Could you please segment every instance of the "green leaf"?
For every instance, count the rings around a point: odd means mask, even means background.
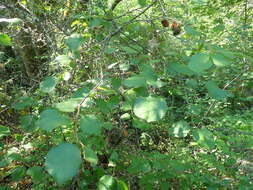
[[[50,175],[54,177],[57,182],[61,185],[72,178],[73,177],[78,173],[81,163],[81,154],[79,148],[75,145],[67,143],[63,143],[61,144],[56,146],[52,148],[51,148],[46,157],[46,159],[45,163],[46,169]]]
[[[74,112],[80,102],[81,102],[82,98],[71,98],[67,100],[56,104],[55,107],[59,110],[63,112]]]
[[[148,96],[150,97],[138,97],[135,102],[133,111],[136,116],[149,122],[161,120],[165,115],[168,108],[168,107],[165,100],[163,98],[159,97],[154,97]]]
[[[36,128],[35,121],[36,121],[34,117],[35,116],[29,115],[24,115],[26,116],[22,116],[20,119],[20,124],[21,128],[28,132],[31,132],[35,130]]]
[[[220,89],[213,81],[208,81],[206,84],[206,86],[208,90],[208,94],[213,98],[217,100],[225,100],[227,98],[232,96],[233,95],[225,90]]]
[[[98,159],[97,155],[91,148],[87,147],[86,147],[84,151],[84,159],[89,162],[94,166],[98,163]]]
[[[194,132],[193,137],[196,142],[200,145],[211,149],[215,148],[215,144],[212,132],[205,128],[201,129],[200,129]]]
[[[188,66],[183,64],[172,63],[170,64],[169,64],[168,68],[168,72],[171,73],[175,72],[181,74],[185,75],[190,76],[194,75],[194,73]]]
[[[133,121],[133,125],[134,127],[142,130],[146,130],[152,127],[147,123],[142,121],[141,121],[137,119],[134,119]]]
[[[193,71],[200,74],[204,72],[205,70],[209,69],[212,65],[211,61],[210,60],[210,56],[208,54],[200,53],[198,54],[196,54],[192,56],[188,65],[189,68]]]
[[[0,126],[0,139],[3,137],[10,135],[11,133],[8,127],[1,125]]]
[[[77,33],[73,34],[66,39],[66,43],[69,48],[73,51],[77,51],[80,47],[83,42],[84,42],[84,38],[79,34],[75,34]]]
[[[101,177],[98,183],[98,190],[116,190],[117,183],[114,177],[107,175],[105,175]]]
[[[12,41],[10,37],[6,34],[0,33],[0,45],[7,46],[11,46],[12,45]]]
[[[83,87],[81,88],[80,88],[74,92],[72,96],[70,97],[75,98],[82,98],[88,95],[89,94],[89,90],[87,88]]]
[[[170,134],[171,133],[176,137],[180,138],[182,137],[186,137],[190,131],[190,128],[187,122],[185,121],[180,121],[178,122],[173,124],[172,128],[170,129],[169,130]]]
[[[147,5],[147,1],[145,0],[138,0],[139,5],[143,7]]]
[[[57,83],[57,79],[55,77],[49,76],[50,77],[46,77],[40,84],[40,89],[42,92],[49,93],[53,91],[54,90]]]
[[[20,97],[17,102],[12,105],[13,108],[17,110],[22,110],[29,107],[33,106],[34,104],[35,103],[33,98],[29,97]]]
[[[129,113],[125,113],[121,115],[120,118],[122,120],[129,120],[131,117]]]
[[[117,180],[117,190],[128,190],[129,189],[125,182],[121,180]]]
[[[26,172],[26,171],[25,167],[19,166],[18,167],[13,170],[12,169],[11,175],[12,181],[19,181],[25,176]]]
[[[149,80],[151,81],[147,81],[147,84],[152,86],[156,88],[160,88],[166,85],[166,83],[160,80],[153,81]]]
[[[102,125],[100,121],[99,121],[95,115],[88,115],[83,117],[82,117],[80,121],[80,127],[83,133],[89,135],[94,135],[92,134],[99,135],[101,133],[101,129]]]
[[[40,115],[40,118],[36,123],[37,126],[42,129],[47,131],[51,131],[55,128],[64,125],[68,125],[70,124],[70,120],[65,116],[61,114],[58,110],[54,109],[46,109],[48,110],[44,110]]]
[[[220,66],[221,67],[226,66],[231,64],[231,60],[221,54],[216,54],[211,56],[213,62],[216,66]]]
[[[43,179],[44,175],[42,167],[36,166],[32,166],[34,167],[29,168],[26,173],[28,173],[26,174],[32,177],[33,184],[34,183],[38,183],[42,182],[42,177]]]
[[[120,48],[122,49],[122,50],[129,54],[137,54],[138,52],[134,49],[130,47],[126,46],[124,46]]]
[[[186,82],[186,85],[191,88],[196,89],[197,89],[198,85],[198,82],[196,80],[192,79],[188,79]]]
[[[148,160],[141,158],[136,158],[134,159],[133,159],[131,164],[129,168],[127,169],[130,174],[133,174],[144,173],[148,172],[152,170],[151,166]]]
[[[127,87],[132,88],[145,87],[146,85],[146,79],[144,77],[140,76],[133,76],[129,78],[124,81],[123,80],[123,84]]]
[[[72,61],[70,57],[66,55],[60,55],[56,57],[55,60],[56,61],[58,62],[63,66],[69,65],[71,62]]]
[[[184,28],[186,32],[187,33],[193,36],[197,36],[202,34],[201,33],[195,30],[193,27],[189,26],[185,26]]]

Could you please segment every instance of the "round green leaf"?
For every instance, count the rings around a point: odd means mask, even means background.
[[[89,135],[94,135],[92,134],[98,135],[100,134],[102,125],[101,124],[101,123],[97,118],[95,115],[88,115],[83,117],[82,117],[80,121],[80,127],[83,133]]]
[[[211,61],[210,60],[210,56],[208,54],[200,53],[198,54],[196,54],[192,56],[188,65],[189,68],[193,71],[197,73],[202,73],[206,70],[210,68],[212,65]]]
[[[133,111],[136,116],[149,122],[161,120],[165,115],[168,108],[168,107],[165,100],[163,98],[159,97],[154,97],[148,96],[150,97],[138,97],[135,102]]]
[[[36,127],[35,122],[36,121],[34,116],[32,115],[24,115],[26,116],[22,116],[20,119],[20,124],[21,128],[28,132],[33,132],[31,131],[35,130]]]
[[[173,125],[171,129],[168,130],[176,137],[186,137],[190,131],[190,128],[187,122],[185,121],[180,121],[174,124]]]
[[[40,115],[40,118],[36,123],[37,126],[42,129],[48,131],[50,131],[57,127],[64,125],[69,125],[70,121],[67,117],[62,115],[58,110],[54,109],[46,109],[48,110],[44,110]]]
[[[216,66],[222,66],[220,67],[225,66],[226,66],[231,64],[231,60],[230,60],[226,57],[221,54],[216,54],[211,57],[213,62]]]
[[[49,93],[53,91],[54,90],[57,83],[57,79],[55,77],[49,76],[50,77],[46,77],[40,84],[40,89],[42,92]]]
[[[196,142],[200,145],[211,149],[215,148],[215,143],[214,138],[212,132],[205,128],[201,129],[200,129],[194,132],[193,137]]]
[[[74,51],[78,50],[82,43],[83,43],[84,39],[80,34],[73,34],[67,38],[66,41],[67,46],[73,51]]]
[[[72,98],[67,100],[56,104],[56,108],[63,112],[74,112],[80,102],[81,102],[82,98]]]
[[[43,180],[41,180],[44,176],[43,170],[42,167],[36,166],[32,166],[34,167],[29,168],[26,173],[28,175],[32,177],[33,183],[39,183]]]
[[[79,148],[75,145],[67,143],[63,143],[53,148],[47,154],[45,163],[46,169],[50,175],[52,175],[55,179],[60,185],[65,183],[68,179],[69,180],[77,174],[79,170],[81,163],[81,154]]]
[[[17,102],[12,105],[13,108],[17,110],[22,110],[26,108],[30,107],[35,104],[34,103],[34,102],[33,98],[29,97],[20,97]]]
[[[101,177],[98,183],[98,190],[115,190],[117,185],[117,182],[114,177],[107,175],[105,175]]]

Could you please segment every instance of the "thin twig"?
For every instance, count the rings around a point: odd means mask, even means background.
[[[227,83],[223,88],[224,91],[227,87],[228,87],[235,81],[239,79],[245,72],[249,70],[249,69],[248,65],[247,67],[245,67],[243,71],[240,73],[234,78]],[[217,101],[214,101],[209,107],[208,109],[205,113],[202,119],[198,124],[197,126],[199,127],[204,118],[207,117],[210,112],[215,105],[216,105]]]
[[[77,112],[75,118],[77,120],[80,114],[80,109],[82,105],[85,101],[91,94],[93,92],[100,86],[103,80],[101,79],[93,88],[87,95],[83,97],[83,98],[80,102],[77,107]]]
[[[110,41],[111,38],[121,32],[124,28],[130,24],[135,21],[135,19],[139,17],[143,14],[154,5],[157,1],[158,0],[156,0],[152,3],[137,15],[135,16],[127,22],[120,27],[114,32],[108,35],[104,40],[105,41]]]

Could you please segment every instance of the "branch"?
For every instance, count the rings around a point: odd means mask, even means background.
[[[133,22],[134,22],[135,19],[139,17],[143,14],[154,5],[157,1],[158,0],[156,0],[152,3],[137,15],[124,24],[120,27],[114,32],[110,34],[106,37],[104,41],[108,41],[114,36],[121,32],[124,28]]]
[[[101,79],[93,88],[87,95],[83,97],[83,98],[80,102],[77,107],[77,112],[75,118],[77,120],[79,116],[80,113],[80,109],[82,105],[85,101],[91,94],[93,92],[99,87],[103,80]]]

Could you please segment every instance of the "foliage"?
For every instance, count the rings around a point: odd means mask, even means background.
[[[3,1],[4,18],[0,18],[0,72],[1,76],[0,99],[0,152],[0,189],[100,189],[122,190],[135,189],[253,189],[252,125],[253,121],[252,110],[253,101],[252,80],[252,25],[252,3],[247,1],[221,1],[195,0],[189,1],[135,0],[130,2],[122,0],[108,1],[69,1]],[[181,29],[176,36],[171,23],[178,23]]]

